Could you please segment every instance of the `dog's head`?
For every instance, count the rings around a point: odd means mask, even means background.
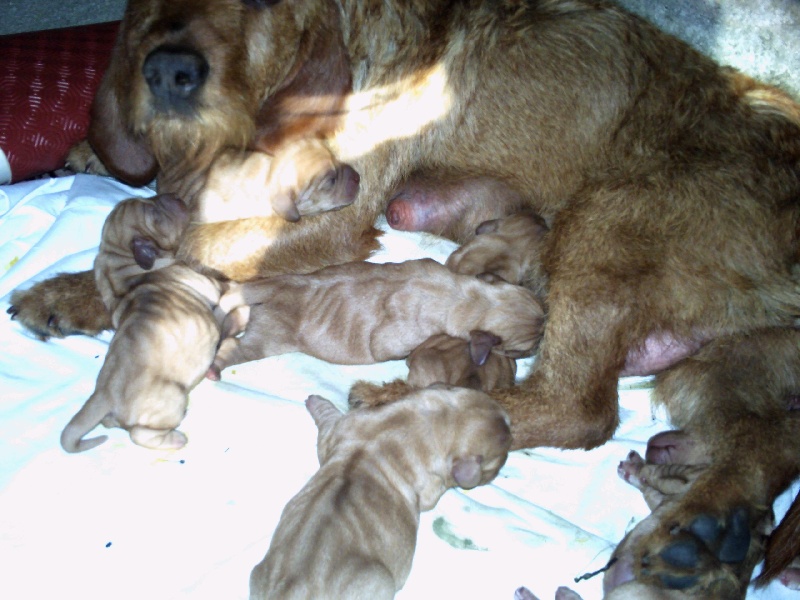
[[[121,202],[111,211],[104,224],[99,251],[94,262],[94,270],[97,286],[106,307],[111,311],[144,271],[174,263],[174,256],[189,219],[188,211],[181,199],[169,194],[163,194],[152,199],[132,198]]]
[[[318,139],[304,139],[288,145],[277,154],[271,165],[269,179],[269,193],[273,207],[285,220],[296,221],[302,216],[339,209],[352,204],[359,190],[360,177],[352,167],[337,160],[333,155]]]
[[[505,463],[511,443],[510,423],[507,413],[484,392],[440,384],[435,384],[421,390],[415,390],[399,401],[379,406],[354,409],[344,415],[328,401],[318,396],[310,396],[305,402],[319,429],[318,454],[321,464],[325,464],[336,454],[357,454],[366,450],[380,453],[394,463],[399,477],[411,483],[418,495],[421,510],[428,510],[434,506],[446,489],[453,487],[468,489],[491,482]]]
[[[438,384],[435,384],[421,391],[437,403],[441,405],[437,417],[445,424],[441,433],[443,442],[449,439],[450,448],[448,458],[450,464],[448,486],[468,489],[488,483],[494,478],[505,463],[511,443],[510,420],[506,412],[493,400],[481,391]]]
[[[188,223],[188,212],[183,202],[172,194],[163,194],[151,199],[133,198],[120,202],[109,215],[104,225],[100,253],[102,255],[128,256],[141,268],[145,270],[152,269],[157,259],[162,257],[171,258],[178,247],[182,234]]]
[[[434,383],[441,383],[486,391],[501,387],[508,387],[514,384],[516,371],[516,361],[491,351],[503,340],[489,332],[475,330],[470,333],[470,341],[443,334],[437,334],[428,339],[412,351],[405,361],[409,367],[408,384],[414,387],[425,387]]]
[[[342,52],[327,52],[318,48],[321,40],[334,40],[338,15],[328,0],[130,0],[109,66],[96,96],[88,138],[93,148],[111,173],[133,184],[147,183],[159,172],[176,191],[184,174],[204,170],[220,150],[226,147],[251,147],[259,129],[279,118],[274,100],[279,96],[315,92],[307,82],[312,78],[304,68],[313,63],[320,89],[336,76],[325,71],[326,61],[317,60],[318,54],[343,64]]]

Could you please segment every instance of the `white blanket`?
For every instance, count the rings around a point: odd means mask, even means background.
[[[406,375],[403,361],[360,367],[331,365],[300,354],[285,355],[235,367],[224,372],[222,382],[203,381],[191,394],[188,414],[181,428],[191,440],[184,449],[172,453],[147,450],[132,444],[124,430],[111,429],[109,442],[80,455],[66,455],[58,444],[61,429],[92,392],[111,334],[40,342],[9,318],[0,322],[0,598],[19,600],[79,597],[83,600],[247,599],[249,570],[263,558],[284,505],[316,470],[316,429],[302,402],[311,393],[324,395],[344,410],[350,384],[357,379],[383,381]],[[592,452],[541,449],[514,452],[494,483],[471,491],[451,490],[422,519],[412,573],[398,599],[461,598],[480,600],[512,600],[515,588],[525,585],[545,600],[551,599],[557,586],[569,585],[587,600],[601,598],[601,575],[576,584],[572,578],[602,567],[627,529],[648,512],[640,493],[617,478],[616,465],[632,449],[643,452],[647,438],[669,425],[649,408],[649,380],[630,378],[620,382],[621,424],[613,440]],[[82,175],[0,187],[0,308],[7,309],[10,292],[60,272],[91,268],[105,216],[117,201],[133,195],[152,195],[151,190],[130,188],[108,179]],[[431,236],[387,231],[377,261],[396,261],[427,256],[443,261],[455,246]],[[800,594],[775,584],[747,598],[800,598]],[[775,503],[778,516],[784,513],[797,483]],[[522,376],[531,364],[522,363]]]

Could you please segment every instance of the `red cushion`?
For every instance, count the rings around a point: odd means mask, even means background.
[[[86,136],[92,100],[108,63],[118,28],[119,21],[99,24],[19,34],[0,36],[0,149],[6,156],[11,168],[11,180],[15,183],[62,167],[69,148]]]

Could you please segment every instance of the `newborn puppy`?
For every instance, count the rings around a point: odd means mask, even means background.
[[[181,448],[186,442],[186,435],[176,430],[186,411],[188,392],[203,378],[211,363],[219,338],[219,323],[212,311],[221,294],[221,285],[174,260],[174,251],[188,220],[188,214],[182,202],[174,196],[162,195],[153,200],[129,199],[116,206],[105,223],[99,253],[94,264],[97,283],[116,330],[97,380],[95,391],[62,432],[61,445],[68,452],[82,452],[103,443],[108,436],[81,439],[99,424],[127,429],[134,443],[150,448]]]
[[[490,273],[510,283],[524,285],[535,292],[539,298],[544,297],[545,287],[547,279],[542,266],[542,251],[548,228],[544,220],[536,214],[526,211],[503,218],[486,221],[477,227],[475,237],[453,252],[446,261],[446,266],[455,272],[476,275],[484,273]]]
[[[351,407],[365,405],[374,406],[395,401],[415,388],[419,389],[437,383],[486,391],[515,385],[516,360],[491,351],[501,339],[486,331],[475,330],[470,333],[469,341],[443,334],[434,335],[412,351],[406,360],[409,370],[407,380],[400,379],[380,385],[365,381],[357,381],[351,388],[348,400]]]
[[[304,216],[341,208],[352,203],[358,191],[360,178],[353,168],[338,161],[320,139],[298,139],[284,146],[272,156],[262,153],[242,153],[228,152],[221,155],[210,170],[203,189],[197,197],[194,219],[206,223],[276,215],[294,223]],[[251,199],[265,197],[269,202],[257,203]]]
[[[494,347],[502,344],[502,339],[486,331],[472,330],[468,341],[445,334],[434,335],[413,350],[406,360],[409,368],[408,384],[419,389],[437,382],[486,391],[501,387],[509,387],[515,384],[516,360],[492,351]]]
[[[284,509],[265,558],[253,569],[250,580],[250,599],[389,599],[403,586],[410,572],[421,511],[432,509],[446,489],[457,486],[467,489],[491,482],[505,462],[511,439],[508,418],[503,409],[487,396],[478,391],[434,385],[412,393],[400,401],[382,407],[358,409],[343,415],[330,402],[318,396],[310,396],[305,403],[319,429],[318,446],[320,469]]]
[[[489,283],[472,276],[456,274],[430,258],[400,263],[380,264],[357,262],[329,267],[307,275],[287,274],[244,284],[231,289],[220,301],[220,308],[227,313],[238,307],[250,307],[235,312],[226,325],[224,339],[214,361],[214,368],[219,371],[231,365],[289,352],[298,351],[338,364],[367,364],[404,358],[432,335],[443,333],[467,340],[473,330],[487,331],[502,339],[495,351],[514,358],[531,354],[539,342],[544,312],[533,293],[521,287],[502,282]],[[227,337],[243,327],[242,337]]]

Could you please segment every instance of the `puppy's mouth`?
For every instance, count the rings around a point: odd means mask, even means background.
[[[177,45],[166,44],[157,47],[148,54],[142,65],[142,74],[152,96],[152,106],[157,112],[168,115],[185,116],[194,116],[197,111],[198,99],[209,74],[209,64],[203,55],[193,49]]]

